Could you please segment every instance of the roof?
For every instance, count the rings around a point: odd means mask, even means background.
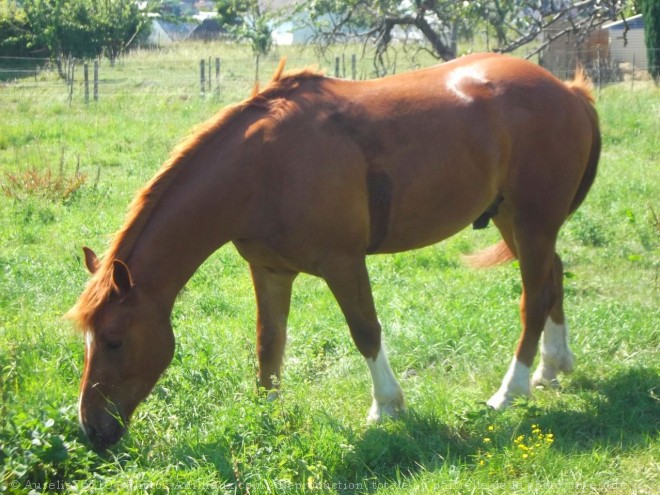
[[[626,29],[626,24],[629,29],[643,29],[644,27],[643,17],[641,13],[637,15],[633,16],[626,19],[610,23],[604,25],[603,28],[611,30],[622,30]]]
[[[221,25],[217,19],[211,18],[206,19],[193,30],[190,34],[188,38],[191,39],[207,39],[218,38],[221,34],[226,33],[225,27]]]
[[[198,25],[194,23],[176,23],[165,21],[161,19],[154,19],[154,22],[158,23],[169,37],[173,40],[181,40],[186,38],[195,28]]]

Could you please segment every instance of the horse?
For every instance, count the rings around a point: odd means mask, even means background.
[[[355,345],[364,358],[373,380],[370,421],[399,416],[405,409],[404,395],[386,356],[365,262],[367,255],[400,252],[434,244],[468,227],[483,228],[492,220],[503,240],[471,257],[474,266],[491,266],[518,258],[522,281],[521,336],[499,390],[486,403],[497,410],[509,406],[517,396],[530,394],[532,384],[557,385],[559,372],[571,372],[573,361],[563,307],[562,262],[555,250],[559,228],[584,200],[594,180],[602,144],[589,78],[579,69],[573,81],[563,82],[533,63],[504,55],[476,54],[424,69],[367,81],[340,80],[309,69],[285,73],[282,61],[271,82],[242,102],[220,111],[183,141],[132,202],[125,222],[100,260],[90,248],[84,248],[84,262],[92,276],[68,315],[83,332],[85,347],[79,402],[79,423],[94,448],[107,449],[121,438],[137,405],[145,399],[173,357],[175,342],[170,317],[178,293],[206,258],[230,241],[249,265],[256,298],[256,346],[259,386],[276,394],[282,366],[292,286],[297,275],[304,272],[324,279],[343,312]],[[541,359],[533,376],[531,370],[540,343]]]

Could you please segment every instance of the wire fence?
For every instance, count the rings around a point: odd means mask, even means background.
[[[538,63],[543,66],[562,79],[571,79],[578,65],[585,69],[596,86],[600,87],[606,85],[627,82],[633,90],[636,82],[644,83],[653,80],[652,74],[658,69],[649,65],[649,56],[652,51],[656,61],[660,60],[660,48],[649,50],[642,46],[635,49],[625,50],[612,46],[602,46],[598,45],[579,50],[555,47],[551,50],[540,53]]]
[[[0,57],[0,102],[3,97],[18,98],[22,97],[31,98],[35,92],[42,98],[66,99],[71,103],[82,101],[89,103],[100,99],[153,96],[190,98],[195,96],[206,97],[210,96],[221,97],[246,96],[257,81],[266,82],[279,64],[279,58],[273,57],[258,60],[252,57],[240,59],[232,58],[226,59],[219,55],[172,59],[127,58],[117,61],[113,64],[106,60],[78,61]],[[364,69],[359,71],[356,53],[348,56],[344,54],[329,60],[310,60],[306,57],[301,64],[291,63],[290,67],[315,65],[331,76],[367,79]],[[347,58],[353,66],[347,69]]]
[[[225,57],[221,54],[199,56],[193,53],[184,58],[149,56],[129,56],[112,63],[106,60],[79,61],[38,58],[0,57],[0,104],[6,97],[14,101],[26,98],[53,99],[75,104],[122,98],[214,98],[226,101],[238,100],[247,96],[257,80],[267,81],[279,62],[278,55],[257,59],[250,57]],[[537,61],[561,79],[572,79],[577,63],[583,64],[597,88],[618,82],[631,89],[643,87],[653,81],[647,66],[647,52],[633,52],[625,57],[614,58],[608,51],[585,55],[584,51],[566,50],[559,57],[540,56]],[[307,56],[292,60],[288,65],[292,67],[315,65],[329,75],[350,79],[367,79],[375,76],[372,62],[360,54],[345,52],[320,57]],[[389,73],[411,70],[421,66],[417,60],[399,60],[388,69]],[[655,60],[660,58],[659,50]]]

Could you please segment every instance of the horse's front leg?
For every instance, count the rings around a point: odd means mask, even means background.
[[[373,385],[373,403],[368,415],[368,421],[379,421],[385,417],[396,417],[406,409],[402,390],[392,371],[382,345],[381,330],[377,317],[364,256],[356,259],[335,259],[323,267],[323,276],[338,302],[347,321],[353,339],[358,349],[365,358],[371,374]]]
[[[280,379],[281,368],[286,341],[286,330],[291,298],[292,284],[298,273],[292,272],[276,272],[261,266],[250,264],[251,273],[257,302],[257,353],[259,364],[259,384],[267,390],[272,390],[276,388]]]

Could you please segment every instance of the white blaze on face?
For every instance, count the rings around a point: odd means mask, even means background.
[[[376,422],[381,420],[384,416],[397,417],[405,408],[403,394],[402,390],[392,371],[388,361],[383,347],[381,347],[378,354],[375,359],[366,359],[370,371],[373,383],[373,403],[367,420]]]
[[[94,340],[94,336],[92,332],[88,330],[88,331],[85,332],[85,341],[86,351],[89,353]]]
[[[92,331],[86,329],[85,334],[85,354],[87,360],[89,357],[94,340],[94,335]],[[83,397],[83,390],[82,388],[79,395],[78,410],[78,415],[79,421],[83,422],[82,421],[81,409]]]

